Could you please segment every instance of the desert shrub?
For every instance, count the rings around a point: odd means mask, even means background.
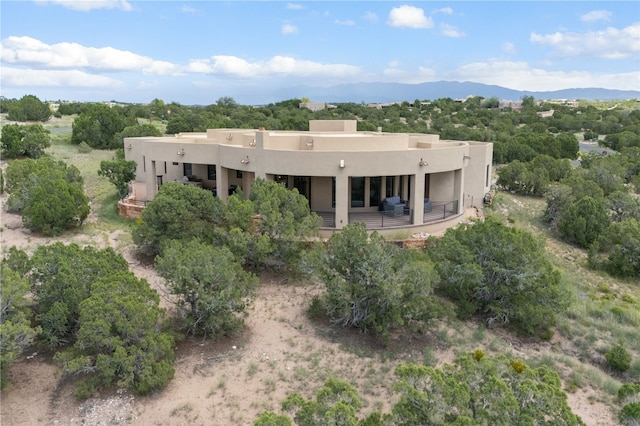
[[[631,356],[625,346],[621,342],[611,348],[605,352],[605,358],[611,367],[615,370],[621,372],[627,371],[631,366]]]
[[[483,222],[465,225],[447,231],[443,239],[432,238],[426,250],[433,260],[440,278],[437,291],[457,304],[457,315],[462,319],[468,319],[475,315],[483,317],[488,325],[505,324],[524,334],[547,336],[546,332],[555,322],[556,315],[569,306],[569,296],[559,273],[547,259],[543,242],[526,231],[509,227],[494,219],[488,219]],[[530,300],[537,300],[534,305]]]

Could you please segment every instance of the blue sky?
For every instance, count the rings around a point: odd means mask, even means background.
[[[382,1],[189,1],[61,0],[9,1],[0,2],[0,95],[17,99],[29,93],[45,100],[149,102],[155,98],[187,104],[210,104],[227,95],[244,104],[281,101],[252,98],[263,87],[328,86],[344,83],[369,82],[419,83],[437,81],[468,81],[498,85],[517,90],[542,91],[581,87],[640,90],[640,2],[634,1],[494,1],[406,2]]]

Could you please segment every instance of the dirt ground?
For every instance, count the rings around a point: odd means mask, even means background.
[[[293,283],[276,276],[262,276],[258,295],[247,318],[245,331],[241,335],[215,342],[191,339],[179,343],[176,349],[175,377],[166,388],[147,397],[140,397],[121,391],[80,402],[73,395],[72,384],[60,380],[49,355],[29,351],[12,367],[12,385],[1,394],[0,422],[3,426],[22,425],[211,425],[251,425],[264,410],[280,411],[280,402],[293,390],[309,398],[330,375],[356,384],[366,411],[381,410],[386,413],[394,402],[391,386],[395,366],[402,362],[422,362],[424,348],[430,344],[429,338],[400,337],[392,343],[393,354],[378,347],[363,335],[312,323],[304,312],[311,298],[319,289],[311,284]],[[51,243],[53,239],[36,236],[21,227],[21,218],[0,208],[2,230],[0,240],[3,252],[13,245],[30,252],[39,244]],[[568,395],[570,407],[589,425],[610,425],[616,423],[608,406],[593,401],[588,391],[580,391]],[[125,249],[124,254],[135,274],[148,280],[160,293],[164,305],[170,307],[170,300],[162,281],[150,267],[141,264]],[[90,237],[84,234],[66,236],[62,241],[117,247],[122,231]],[[451,362],[455,348],[432,347],[433,353],[439,363]]]

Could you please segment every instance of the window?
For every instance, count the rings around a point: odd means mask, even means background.
[[[394,187],[395,185],[395,176],[387,176],[386,179],[386,188],[385,197],[390,197],[395,195]]]
[[[381,200],[380,199],[381,181],[381,177],[377,176],[378,177],[371,177],[369,186],[370,190],[369,197],[369,206],[373,207],[378,206]]]
[[[216,172],[216,165],[208,165],[207,168],[208,180],[210,180],[214,181],[217,179]]]
[[[284,188],[288,188],[288,175],[274,175],[274,181],[278,183],[282,184],[286,187]]]
[[[364,207],[365,187],[365,177],[351,177],[351,207]]]
[[[192,176],[193,172],[192,171],[192,164],[190,163],[183,163],[183,175],[186,176]]]
[[[332,186],[331,199],[332,203],[331,204],[332,208],[335,208],[336,206],[336,178],[334,177],[332,177]]]
[[[489,186],[490,167],[490,166],[491,165],[487,165],[486,168],[486,181],[485,186]]]

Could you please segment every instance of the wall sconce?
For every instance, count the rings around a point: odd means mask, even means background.
[[[177,151],[177,155],[182,156],[186,155],[185,154],[185,152],[183,148],[181,148],[181,149]]]
[[[230,133],[226,136],[226,140],[230,140],[229,141],[233,139],[233,135]]]
[[[133,149],[132,148],[132,144],[130,144],[132,143],[128,144],[126,148],[129,150]]]
[[[340,168],[344,168],[345,167],[345,163],[344,160],[340,160],[339,165]]]
[[[425,161],[421,158],[418,164],[419,164],[420,167],[427,166],[428,166],[428,162]]]
[[[313,139],[308,140],[306,142],[306,146],[311,147],[315,144],[314,143]]]
[[[256,140],[254,137],[251,142],[248,144],[253,147],[254,146],[256,146]]]
[[[241,160],[241,163],[244,164],[249,164],[250,162],[249,158],[247,155],[246,158]]]

